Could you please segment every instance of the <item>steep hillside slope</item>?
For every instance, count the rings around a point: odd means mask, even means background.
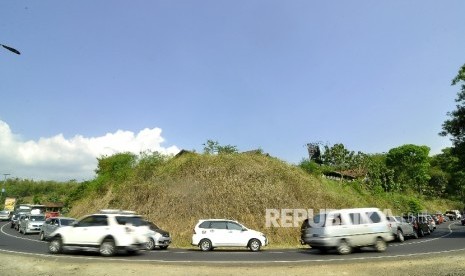
[[[236,154],[214,155],[184,154],[152,169],[152,176],[143,180],[135,175],[124,183],[116,185],[107,184],[106,189],[102,189],[75,203],[70,215],[77,217],[105,208],[113,208],[134,210],[173,234],[174,246],[189,246],[193,228],[198,219],[207,218],[225,218],[236,219],[251,228],[263,231],[268,235],[272,243],[282,245],[298,245],[299,227],[266,227],[266,209],[315,209],[375,206],[381,208],[395,208],[406,204],[399,197],[396,204],[392,204],[389,198],[376,198],[362,188],[356,189],[350,184],[325,180],[311,176],[299,168],[274,158],[256,154]]]

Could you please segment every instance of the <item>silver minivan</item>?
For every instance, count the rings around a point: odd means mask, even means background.
[[[347,254],[351,253],[353,248],[372,246],[379,252],[385,251],[387,247],[387,242],[394,239],[385,215],[377,208],[356,208],[352,209],[325,210],[307,221],[307,226],[303,228],[301,242],[319,250],[325,252],[331,249],[336,249],[339,254]]]

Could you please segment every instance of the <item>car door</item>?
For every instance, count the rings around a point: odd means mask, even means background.
[[[69,235],[68,243],[82,245],[98,245],[101,241],[101,236],[105,234],[105,230],[108,230],[108,223],[106,215],[92,215],[82,219],[76,224],[73,227],[71,236]]]
[[[52,221],[52,219],[46,219],[46,220],[42,226],[42,232],[43,232],[45,237],[48,237],[49,236],[51,232],[50,231],[50,226],[52,225],[50,225]]]
[[[250,238],[249,232],[246,228],[239,224],[235,222],[229,222],[231,221],[227,222],[227,239],[228,245],[235,246],[245,246],[247,245]]]
[[[48,236],[55,231],[58,227],[58,220],[55,218],[51,218],[50,221],[50,223],[47,228],[46,236]]]
[[[210,228],[209,230],[208,228],[208,236],[211,241],[212,241],[213,245],[218,246],[227,245],[229,241],[228,240],[229,234],[228,236],[228,231],[226,221],[211,221]]]

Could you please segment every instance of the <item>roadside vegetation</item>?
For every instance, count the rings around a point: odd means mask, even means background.
[[[442,135],[452,137],[453,147],[444,149],[441,154],[431,156],[428,146],[407,144],[392,149],[385,153],[375,154],[356,153],[346,148],[343,144],[325,145],[317,142],[308,144],[309,156],[298,164],[290,164],[266,154],[262,150],[240,153],[235,145],[221,145],[216,141],[208,140],[204,145],[203,152],[183,151],[176,156],[167,157],[156,152],[144,152],[137,156],[131,152],[99,157],[94,180],[79,183],[72,181],[63,183],[10,179],[6,182],[8,196],[16,197],[22,202],[36,203],[61,201],[68,207],[70,216],[77,217],[102,209],[115,208],[135,211],[172,233],[174,246],[189,246],[193,227],[199,219],[214,218],[236,219],[249,227],[266,233],[273,246],[297,246],[300,232],[299,224],[294,227],[266,227],[266,210],[346,208],[359,207],[377,207],[381,209],[389,209],[395,214],[425,211],[434,212],[448,209],[464,210],[465,189],[465,64],[452,84],[462,84],[457,100],[457,110],[448,114],[450,118],[444,123]],[[294,222],[291,212],[290,219],[284,222]]]

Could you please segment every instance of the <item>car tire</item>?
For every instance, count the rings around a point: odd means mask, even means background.
[[[255,252],[261,251],[260,250],[261,246],[261,242],[257,239],[251,239],[248,244],[248,246],[250,250],[250,251]]]
[[[39,235],[39,239],[42,241],[46,240],[45,239],[44,232],[41,231]]]
[[[115,243],[113,239],[105,239],[101,244],[99,248],[99,252],[102,256],[106,257],[110,257],[114,255],[116,252],[116,248]]]
[[[402,230],[398,229],[397,232],[397,240],[402,243],[403,242],[405,241],[405,238],[403,234]]]
[[[56,237],[52,239],[49,244],[49,252],[52,254],[58,254],[63,252],[63,245],[61,237]]]
[[[153,250],[155,247],[155,241],[151,238],[150,237],[148,241],[145,245],[145,249],[148,250]]]
[[[208,239],[204,239],[200,241],[199,246],[200,250],[205,251],[203,252],[212,250],[212,244],[210,240]]]
[[[374,247],[375,248],[377,252],[384,252],[386,250],[387,246],[387,244],[385,240],[379,237],[378,237],[375,242]]]
[[[165,246],[160,246],[158,247],[162,250],[166,250],[168,247],[168,245],[163,245]]]
[[[341,240],[339,244],[336,249],[339,254],[342,255],[346,255],[351,253],[352,249],[352,248],[346,240]]]

